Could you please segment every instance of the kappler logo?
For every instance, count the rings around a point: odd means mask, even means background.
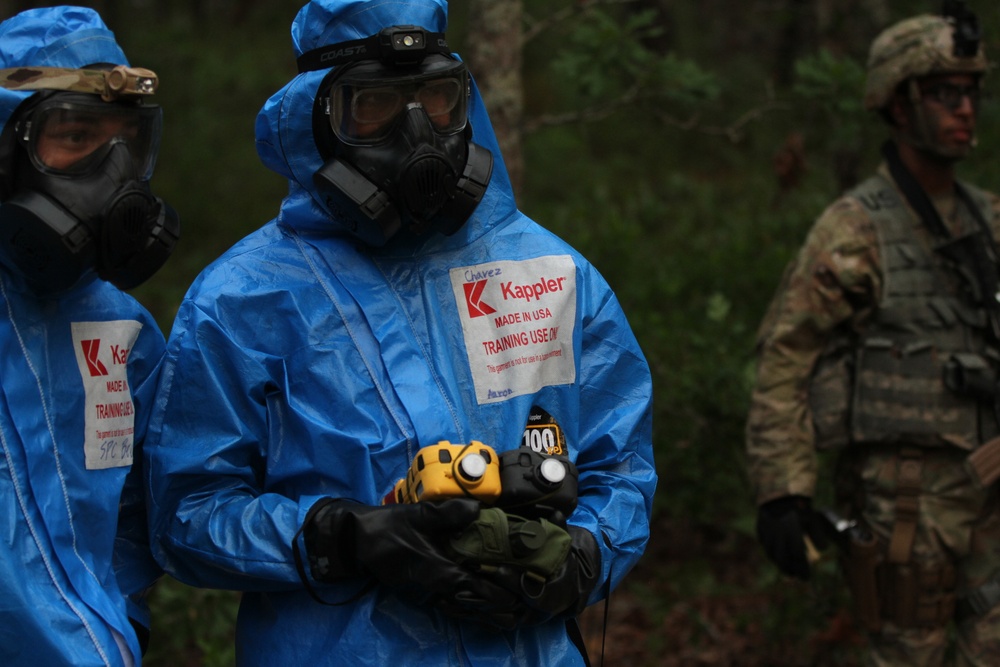
[[[483,292],[487,284],[488,280],[482,280],[470,283],[466,283],[463,285],[470,318],[483,317],[495,313],[495,309],[486,303],[482,301]]]
[[[100,339],[81,340],[81,345],[84,355],[91,377],[104,376],[108,376],[108,370],[98,357],[101,342]]]

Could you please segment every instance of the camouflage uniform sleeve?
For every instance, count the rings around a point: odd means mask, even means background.
[[[988,192],[987,194],[989,201],[992,216],[989,221],[993,236],[997,243],[1000,244],[1000,198],[992,192]]]
[[[808,406],[808,382],[816,361],[833,333],[844,327],[854,327],[870,313],[881,284],[876,233],[868,215],[856,199],[841,198],[828,207],[815,223],[798,255],[787,269],[760,328],[757,343],[757,372],[746,429],[746,440],[749,478],[758,503],[793,494],[813,497],[817,474],[811,417]]]

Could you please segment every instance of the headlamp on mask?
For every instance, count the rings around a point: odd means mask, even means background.
[[[119,65],[107,70],[97,69],[76,69],[49,67],[25,67],[0,69],[0,87],[12,90],[27,91],[58,90],[99,95],[103,101],[113,101],[121,97],[132,97],[145,96],[154,94],[158,85],[158,76],[150,70]]]
[[[362,60],[376,60],[389,67],[399,67],[418,64],[424,61],[426,57],[433,54],[450,55],[450,50],[443,33],[432,33],[416,26],[392,26],[364,39],[341,42],[313,49],[301,55],[297,60],[299,73],[335,67]]]
[[[461,132],[466,127],[469,90],[468,74],[464,63],[437,56],[419,67],[418,71],[400,75],[398,70],[388,69],[377,63],[360,64],[347,70],[333,81],[327,103],[330,125],[338,139],[349,145],[377,144],[390,134],[402,113],[415,105],[423,109],[436,133],[447,136]]]
[[[134,173],[141,181],[151,178],[158,150],[162,123],[162,113],[159,106],[102,102],[93,95],[64,93],[47,98],[34,107],[17,122],[15,129],[17,139],[25,148],[35,168],[42,172],[70,176],[86,174],[100,166],[114,144],[122,144],[126,147],[134,165]]]
[[[399,66],[421,62],[430,53],[441,52],[440,47],[448,48],[442,33],[429,33],[421,28],[414,26],[394,26],[382,30],[378,36],[378,59],[384,64],[391,66]]]

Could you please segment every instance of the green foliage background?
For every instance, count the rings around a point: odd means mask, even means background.
[[[655,503],[657,522],[678,523],[735,540],[752,536],[754,512],[743,470],[742,442],[756,328],[784,267],[825,203],[874,166],[884,129],[859,106],[867,44],[884,24],[918,12],[938,10],[937,2],[894,0],[887,15],[871,15],[867,3],[845,0],[794,2],[687,0],[613,3],[535,0],[525,6],[528,21],[539,22],[561,10],[569,14],[525,46],[526,178],[520,208],[585,252],[616,289],[653,369],[655,392],[654,438],[660,482]],[[167,332],[179,300],[197,272],[240,237],[274,216],[286,182],[260,165],[253,144],[253,121],[263,102],[295,74],[288,27],[300,3],[219,1],[169,6],[135,0],[113,26],[134,63],[159,72],[166,130],[153,188],[182,213],[182,244],[162,272],[136,291]],[[231,637],[237,594],[192,589],[167,579],[153,592],[154,639],[146,665],[228,665],[234,660]],[[645,597],[646,613],[658,618],[691,596],[728,594],[698,560],[664,565],[658,576],[685,581],[670,599]],[[963,166],[963,176],[985,188],[1000,189],[990,147],[997,145],[997,107],[987,103],[981,114],[981,150]],[[766,624],[776,636],[819,627],[822,613],[807,595],[783,600]],[[1000,18],[994,3],[973,2],[984,21],[990,52],[999,53]],[[467,3],[452,3],[450,41],[458,50],[473,37],[464,33]],[[750,587],[772,593],[784,585],[772,568],[762,564]],[[793,170],[777,172],[775,156],[792,146]],[[548,122],[583,109],[595,111],[577,122]],[[833,572],[821,572],[814,591],[828,587]],[[663,638],[650,637],[650,655],[663,648]],[[742,559],[760,564],[759,554],[746,553]]]

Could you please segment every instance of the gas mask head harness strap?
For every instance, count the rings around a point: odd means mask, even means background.
[[[393,26],[365,39],[336,44],[309,51],[299,58],[299,72],[335,66],[319,86],[313,120],[315,141],[325,163],[313,176],[322,203],[334,220],[369,246],[382,246],[403,229],[415,234],[439,232],[449,236],[462,227],[483,197],[492,172],[493,158],[489,151],[473,143],[467,117],[470,83],[466,65],[452,56],[442,33],[430,33],[416,26]]]
[[[151,193],[148,183],[157,155],[161,131],[161,109],[156,105],[142,105],[142,98],[155,92],[158,77],[149,70],[121,66],[102,68],[98,65],[80,69],[22,67],[0,70],[0,87],[16,90],[38,91],[20,105],[0,136],[2,172],[8,174],[0,207],[0,263],[23,277],[30,288],[41,295],[69,290],[91,271],[122,289],[131,289],[151,277],[169,257],[179,237],[179,221],[175,211]]]

